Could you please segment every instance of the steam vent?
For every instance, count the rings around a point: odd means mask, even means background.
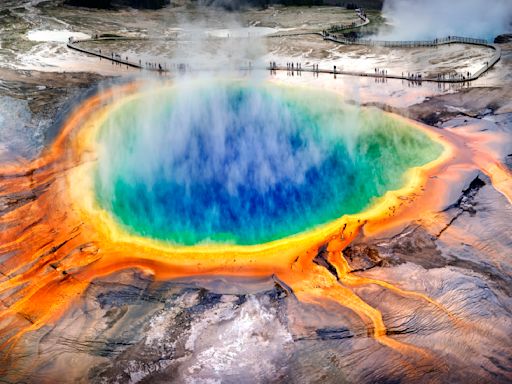
[[[326,1],[122,1],[4,0],[0,8],[0,383],[512,383],[512,370],[512,9],[507,0],[431,2],[391,0],[336,4]]]

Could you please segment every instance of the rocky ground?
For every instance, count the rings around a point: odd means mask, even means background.
[[[0,117],[0,159],[7,161],[14,159],[30,159],[38,156],[45,145],[51,141],[60,128],[63,119],[70,111],[75,103],[94,91],[94,86],[101,80],[105,81],[104,77],[84,72],[70,72],[52,73],[36,71],[12,70],[0,67],[0,109],[3,113]]]
[[[369,336],[359,318],[347,309],[333,305],[330,310],[299,302],[285,284],[270,276],[264,279],[236,280],[220,276],[157,283],[139,271],[130,270],[93,282],[77,305],[58,322],[25,336],[14,356],[16,363],[1,380],[5,382],[186,383],[294,382],[298,383],[415,382],[507,383],[512,381],[512,308],[511,293],[512,205],[494,188],[489,177],[476,168],[468,168],[463,178],[452,181],[449,201],[440,203],[439,211],[386,232],[360,236],[343,252],[355,274],[391,282],[399,287],[428,295],[453,313],[457,320],[415,298],[405,297],[373,284],[355,288],[356,294],[382,312],[390,337],[426,348],[436,356],[437,362],[417,365]],[[393,80],[381,84],[372,79],[304,75],[296,78],[279,73],[273,81],[310,85],[344,92],[352,102],[380,107],[446,130],[492,138],[497,134],[504,139],[491,147],[512,170],[512,81],[511,72],[512,44],[503,43],[503,59],[484,77],[461,89]],[[110,74],[133,76],[134,72],[105,64],[105,71],[89,66],[98,59],[83,58],[54,42],[48,44],[72,58],[71,71],[61,71],[70,61],[61,62],[54,72],[19,70],[22,49],[38,47],[32,42],[9,42],[2,36],[2,47],[11,47],[0,54],[4,67],[0,71],[0,158],[1,162],[35,158],[54,136],[62,120],[77,101],[112,81]],[[43,13],[45,21],[58,11],[57,24],[68,23],[64,28],[92,33],[104,24],[108,30],[153,30],[153,25],[161,25],[162,14],[143,14],[149,21],[143,28],[136,19],[126,27],[124,14],[133,16],[132,10],[121,10],[108,24],[97,11],[87,11],[93,26],[69,8],[56,10],[50,2],[43,2],[37,11],[19,9],[2,13],[3,21],[8,19],[11,30],[32,30]],[[308,37],[267,42],[273,55],[312,57],[330,66],[334,56],[353,61],[353,66],[381,66],[400,71],[410,67],[401,67],[402,51],[370,51],[366,48],[343,49]],[[473,68],[474,62],[486,58],[484,48],[449,47],[436,51],[408,51],[407,65],[420,69],[426,61],[433,68]],[[305,30],[331,16],[321,8],[311,19],[301,8],[278,12],[273,22],[270,11],[250,11],[246,20],[261,19],[260,27],[296,28],[293,19]],[[291,15],[280,19],[285,11]]]

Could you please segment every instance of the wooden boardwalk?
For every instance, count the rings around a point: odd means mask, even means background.
[[[273,38],[306,35],[319,35],[325,40],[340,44],[353,45],[379,46],[393,48],[435,47],[448,44],[472,44],[487,47],[494,50],[494,54],[484,66],[469,76],[449,78],[440,77],[432,78],[423,77],[419,78],[398,75],[352,71],[345,71],[335,67],[331,69],[321,68],[302,68],[298,71],[295,67],[293,72],[307,72],[328,74],[391,79],[399,79],[417,82],[456,83],[463,83],[476,80],[496,64],[501,59],[501,50],[499,46],[487,42],[486,40],[455,36],[431,40],[419,41],[388,41],[365,39],[349,39],[325,32],[299,32],[293,33],[278,34],[265,36],[267,38]],[[68,48],[133,68],[161,73],[180,72],[191,69],[180,65],[170,69],[165,66],[161,67],[158,63],[148,66],[140,60],[133,61],[112,53],[108,55],[99,50],[89,49],[79,46],[83,42],[120,41],[132,40],[161,41],[169,40],[168,38],[152,39],[115,36],[101,37],[83,40],[70,39],[67,44]],[[289,66],[273,65],[265,67],[250,66],[239,68],[244,71],[250,70],[291,71]],[[360,27],[368,24],[370,21],[366,16],[358,15],[364,22],[350,26],[350,28]],[[215,69],[201,68],[202,71]]]
[[[324,40],[329,40],[337,43],[351,45],[382,46],[382,47],[403,48],[428,47],[435,47],[450,44],[468,44],[477,45],[490,48],[494,50],[494,54],[488,62],[477,71],[462,79],[460,78],[432,78],[412,79],[406,76],[400,76],[386,75],[385,78],[395,78],[418,81],[425,81],[447,83],[456,83],[472,81],[477,79],[495,65],[501,59],[501,48],[497,45],[488,43],[486,40],[455,36],[449,36],[445,38],[423,41],[385,41],[365,39],[351,39],[341,38],[335,35],[327,34],[323,36]],[[357,74],[360,76],[384,77],[382,75],[374,74]]]

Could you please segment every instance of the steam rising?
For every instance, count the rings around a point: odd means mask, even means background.
[[[180,80],[172,87],[150,92],[139,98],[127,101],[111,113],[100,135],[99,167],[97,178],[97,196],[101,205],[113,213],[126,228],[141,235],[188,244],[210,241],[252,244],[269,241],[297,233],[338,218],[347,213],[355,213],[367,206],[373,198],[401,185],[403,172],[409,167],[422,164],[436,157],[438,148],[425,136],[394,121],[342,105],[339,98],[325,93],[263,85],[252,81],[231,81],[201,78]]]
[[[459,36],[488,39],[492,41],[495,36],[512,30],[512,2],[508,0],[496,0],[492,1],[480,0],[431,0],[427,1],[417,0],[385,0],[383,10],[383,15],[392,25],[392,29],[381,31],[379,38],[393,40],[418,40],[431,39],[448,36]]]
[[[210,72],[210,76],[213,71],[239,73],[240,68],[255,67],[264,67],[262,60],[267,51],[265,41],[256,33],[254,27],[244,26],[238,19],[235,13],[222,12],[217,9],[202,10],[207,15],[203,18],[196,18],[192,20],[182,15],[178,20],[178,28],[174,24],[172,29],[179,30],[177,35],[178,41],[170,61],[177,65],[186,65],[187,70]],[[245,74],[256,75],[248,72]]]
[[[183,28],[187,43],[180,47],[172,61],[187,64],[187,70],[167,87],[148,81],[147,90],[134,98],[126,100],[111,112],[100,133],[98,167],[96,175],[96,193],[99,204],[113,215],[128,231],[141,235],[187,245],[208,242],[255,244],[274,240],[301,232],[336,219],[347,213],[356,213],[370,204],[373,199],[402,184],[404,172],[410,167],[423,164],[435,158],[440,150],[426,136],[389,119],[343,105],[340,99],[332,94],[267,85],[262,78],[264,71],[239,70],[242,65],[256,67],[265,50],[261,38],[209,37],[208,22],[196,22]],[[239,34],[242,27],[229,17],[225,25]]]

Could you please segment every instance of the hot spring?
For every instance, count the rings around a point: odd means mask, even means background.
[[[98,134],[98,161],[94,173],[94,189],[98,205],[107,212],[129,233],[175,244],[188,245],[207,243],[225,243],[243,245],[259,244],[298,234],[326,224],[346,214],[356,213],[366,209],[387,191],[400,188],[405,182],[408,169],[426,164],[440,156],[444,147],[416,128],[381,112],[347,105],[334,93],[241,82],[193,82],[188,81],[185,87],[178,83],[155,92],[139,93],[118,102],[103,121]]]
[[[4,292],[15,292],[14,303],[0,311],[4,323],[16,325],[15,334],[6,333],[4,346],[15,345],[27,334],[55,324],[76,305],[82,305],[86,290],[99,279],[122,279],[121,285],[142,274],[147,281],[162,282],[178,281],[220,288],[235,283],[229,292],[249,292],[277,284],[304,304],[324,305],[329,311],[333,302],[355,313],[375,340],[405,355],[423,353],[417,348],[390,337],[382,313],[359,297],[352,288],[372,284],[444,309],[426,295],[396,287],[387,282],[354,274],[342,252],[363,230],[371,232],[373,226],[383,228],[408,216],[413,205],[430,204],[425,194],[434,194],[429,177],[442,173],[447,160],[457,157],[456,146],[441,133],[391,114],[345,104],[339,94],[302,87],[281,86],[267,82],[209,79],[205,81],[182,78],[171,84],[135,81],[103,89],[81,102],[67,118],[54,142],[40,157],[28,164],[4,169],[3,187],[15,199],[33,195],[36,201],[15,207],[7,217],[2,254],[12,255],[5,274],[14,277],[3,282]],[[337,271],[316,262],[318,255]]]

